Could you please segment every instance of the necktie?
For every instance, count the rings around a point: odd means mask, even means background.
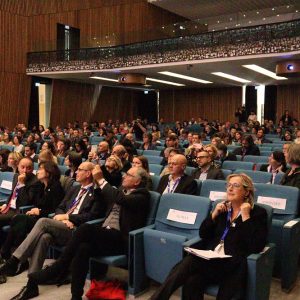
[[[18,183],[17,183],[11,197],[10,198],[8,203],[5,209],[4,210],[3,212],[2,210],[2,214],[6,214],[9,210],[10,209],[12,200],[18,197],[19,185]]]
[[[77,200],[73,201],[73,202],[70,207],[68,211],[67,210],[67,214],[72,214],[73,212],[76,208],[80,202],[84,194],[85,194],[87,190],[85,188],[81,188],[79,194],[77,198]]]

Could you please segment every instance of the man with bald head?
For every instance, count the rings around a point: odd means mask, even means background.
[[[48,247],[51,245],[65,246],[72,236],[74,229],[87,221],[105,216],[106,206],[101,200],[95,201],[94,193],[93,178],[92,172],[94,168],[94,164],[90,162],[83,162],[79,167],[77,172],[76,179],[80,184],[69,189],[61,203],[56,210],[53,219],[47,218],[43,218],[39,219],[27,237],[15,251],[12,256],[0,270],[0,274],[3,278],[6,275],[15,275],[20,264],[25,262],[30,258],[29,274],[41,269],[48,252]]]
[[[42,189],[42,184],[38,181],[36,177],[33,173],[33,161],[29,158],[24,158],[20,160],[18,167],[18,174],[14,175],[12,187],[12,192],[5,204],[0,207],[0,247],[3,242],[2,231],[2,227],[10,224],[11,220],[15,215],[19,213],[19,207],[29,205],[36,205],[39,196]]]
[[[119,157],[123,165],[123,169],[120,171],[125,172],[126,172],[131,168],[131,164],[128,160],[128,154],[124,146],[122,145],[117,145],[115,146],[114,146],[111,154]]]
[[[170,159],[168,163],[170,174],[163,176],[160,180],[157,190],[160,194],[171,193],[180,193],[185,194],[196,195],[197,191],[197,183],[192,177],[185,174],[185,170],[187,163],[185,156],[181,154],[176,154]]]

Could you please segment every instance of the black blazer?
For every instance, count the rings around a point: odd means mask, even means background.
[[[180,193],[185,194],[196,195],[197,193],[197,184],[193,177],[192,177],[185,174],[181,177],[181,179],[174,192],[175,193]],[[169,175],[163,175],[165,176],[161,177],[157,190],[158,193],[162,194],[167,186],[168,184],[169,179]]]
[[[94,189],[92,186],[89,191],[85,197],[82,203],[78,214],[70,214],[69,219],[76,227],[90,220],[104,217],[106,210],[106,206],[104,202],[99,199],[96,200],[94,196]],[[69,209],[72,203],[78,195],[81,186],[75,186],[71,187],[60,204],[55,211],[55,214],[65,214]]]
[[[245,155],[254,155],[258,156],[260,155],[260,151],[259,148],[255,145],[254,145],[250,146],[250,147],[246,149],[246,151]],[[239,147],[235,149],[231,152],[234,154],[237,155],[242,155],[243,153],[242,148],[243,150],[243,147]]]
[[[17,209],[21,206],[32,205],[36,205],[38,202],[39,196],[42,190],[42,184],[41,184],[33,173],[32,173],[28,175],[27,174],[25,181],[25,186],[19,189],[18,194],[18,196],[16,200],[16,205]],[[18,178],[19,174],[15,174],[13,179],[12,192],[7,201],[6,200],[6,204],[8,204],[13,193],[13,191],[18,181]]]
[[[139,188],[126,195],[119,189],[113,188],[108,182],[102,190],[99,188],[95,190],[95,197],[101,199],[100,201],[104,201],[107,203],[107,207],[106,218],[110,213],[112,208],[115,203],[121,206],[120,215],[120,230],[122,234],[122,237],[127,246],[129,233],[131,231],[145,226],[150,206],[150,195],[149,191],[145,188]]]
[[[259,253],[264,247],[266,245],[268,232],[267,222],[267,213],[265,209],[259,206],[255,205],[254,206],[250,213],[250,218],[244,222],[242,221],[242,217],[240,216],[234,221],[235,225],[230,227],[224,243],[225,250],[225,254],[231,255],[235,257],[246,257],[252,253]],[[218,245],[226,227],[227,211],[221,214],[213,221],[210,215],[204,220],[200,227],[199,234],[202,239],[201,246],[202,249],[213,250]]]
[[[207,176],[206,180],[207,179],[225,180],[225,177],[221,169],[216,168],[212,166],[208,169]],[[192,177],[195,179],[199,179],[201,173],[201,169],[199,168],[195,170],[194,170],[192,174]]]
[[[294,172],[290,175],[288,175],[291,169],[288,169],[282,179],[280,183],[282,185],[296,187],[300,189],[300,167],[298,168],[296,168]]]
[[[40,194],[36,206],[36,207],[40,209],[40,213],[39,217],[48,217],[49,214],[53,213],[58,206],[60,204],[64,197],[65,192],[64,191],[59,180],[53,182],[48,185],[46,190],[44,184]]]
[[[103,175],[104,179],[111,185],[117,187],[119,187],[121,185],[122,181],[122,175],[120,171],[116,171],[115,169],[112,173],[109,173],[104,165],[102,165],[101,168]]]

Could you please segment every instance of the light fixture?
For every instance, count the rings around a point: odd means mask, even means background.
[[[181,84],[173,82],[161,80],[155,78],[151,78],[147,77],[146,79],[147,81],[151,81],[165,84],[177,86],[186,86],[183,84]]]
[[[118,82],[118,80],[104,77],[96,76],[92,76],[89,78],[94,79],[101,80],[113,82]]]
[[[205,84],[209,84],[213,82],[208,81],[193,77],[180,74],[172,72],[167,71],[163,71],[161,72],[157,72],[164,75],[178,78],[187,80],[196,82]]]
[[[233,76],[233,75],[221,72],[214,72],[211,74],[218,76],[228,79],[243,83],[250,83],[251,81],[235,76]]]
[[[249,65],[243,65],[243,67],[250,69],[254,71],[262,74],[272,78],[276,80],[286,80],[287,78],[275,75],[277,74],[275,73],[270,71],[257,65],[253,64]]]

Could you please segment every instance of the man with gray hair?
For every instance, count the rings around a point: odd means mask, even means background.
[[[74,232],[72,239],[68,244],[60,258],[50,267],[41,271],[30,275],[27,287],[38,294],[38,284],[42,284],[54,278],[59,274],[65,275],[67,273],[70,265],[72,274],[71,291],[73,300],[82,299],[83,289],[88,271],[89,267],[89,258],[92,256],[118,255],[127,253],[128,247],[129,232],[142,227],[146,225],[146,220],[148,215],[150,202],[150,194],[146,188],[147,176],[147,172],[143,169],[139,167],[132,167],[124,174],[121,189],[114,189],[104,178],[100,167],[96,166],[93,171],[94,180],[99,187],[95,191],[96,196],[107,201],[109,207],[104,222],[100,225],[84,224]]]

